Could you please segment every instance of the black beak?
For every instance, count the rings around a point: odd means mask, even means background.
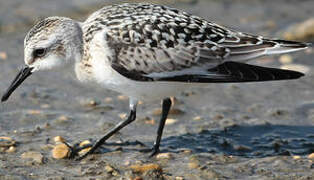
[[[26,78],[32,74],[32,72],[31,72],[33,68],[31,67],[25,66],[18,74],[13,81],[7,90],[4,94],[1,99],[1,102],[3,102],[7,100],[13,92]]]

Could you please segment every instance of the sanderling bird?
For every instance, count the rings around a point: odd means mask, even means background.
[[[153,155],[158,153],[163,130],[171,104],[170,97],[190,86],[199,86],[205,83],[218,83],[247,82],[294,79],[299,78],[305,74],[294,71],[263,67],[245,64],[248,60],[267,55],[284,53],[306,49],[310,44],[290,41],[269,39],[263,37],[235,31],[177,9],[164,6],[144,3],[127,3],[125,4],[107,6],[95,12],[83,23],[64,17],[49,17],[38,22],[27,34],[24,42],[25,66],[16,77],[3,96],[1,101],[6,101],[14,90],[29,76],[37,71],[57,69],[72,64],[79,80],[83,82],[90,82],[126,95],[130,98],[130,111],[127,119],[118,124],[95,143],[89,152],[80,157],[80,159],[93,152],[115,133],[132,122],[136,119],[136,109],[138,100],[148,101],[158,99],[162,100],[162,113],[154,145],[151,150]]]

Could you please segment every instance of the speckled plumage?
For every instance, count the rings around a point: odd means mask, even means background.
[[[235,61],[241,60],[242,62],[246,60],[273,53],[275,51],[287,51],[299,49],[303,47],[298,44],[283,45],[278,41],[266,39],[260,36],[255,36],[231,30],[201,18],[176,9],[160,5],[133,3],[135,4],[127,4],[107,6],[99,10],[93,14],[83,23],[84,38],[86,45],[90,42],[96,33],[104,31],[105,35],[104,38],[110,48],[110,52],[111,56],[110,60],[113,68],[122,74],[134,80],[157,80],[161,77],[159,73],[163,73],[162,77],[167,72],[180,71],[185,69],[194,68],[205,70],[212,68],[228,60]]]

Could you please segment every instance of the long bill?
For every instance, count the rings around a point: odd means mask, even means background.
[[[25,66],[25,67],[21,69],[21,70],[12,82],[11,84],[4,94],[1,99],[1,102],[3,102],[7,100],[14,91],[26,78],[32,74],[32,72],[31,72],[33,68],[31,67]]]

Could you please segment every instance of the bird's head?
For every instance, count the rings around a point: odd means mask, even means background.
[[[79,23],[69,18],[61,17],[49,17],[42,20],[35,24],[35,25],[28,33],[25,38],[24,43],[24,55],[25,67],[21,70],[12,83],[5,94],[3,96],[1,101],[7,100],[11,94],[28,76],[37,71],[47,70],[58,69],[62,68],[72,63],[79,58],[81,58],[82,52],[82,31]]]

